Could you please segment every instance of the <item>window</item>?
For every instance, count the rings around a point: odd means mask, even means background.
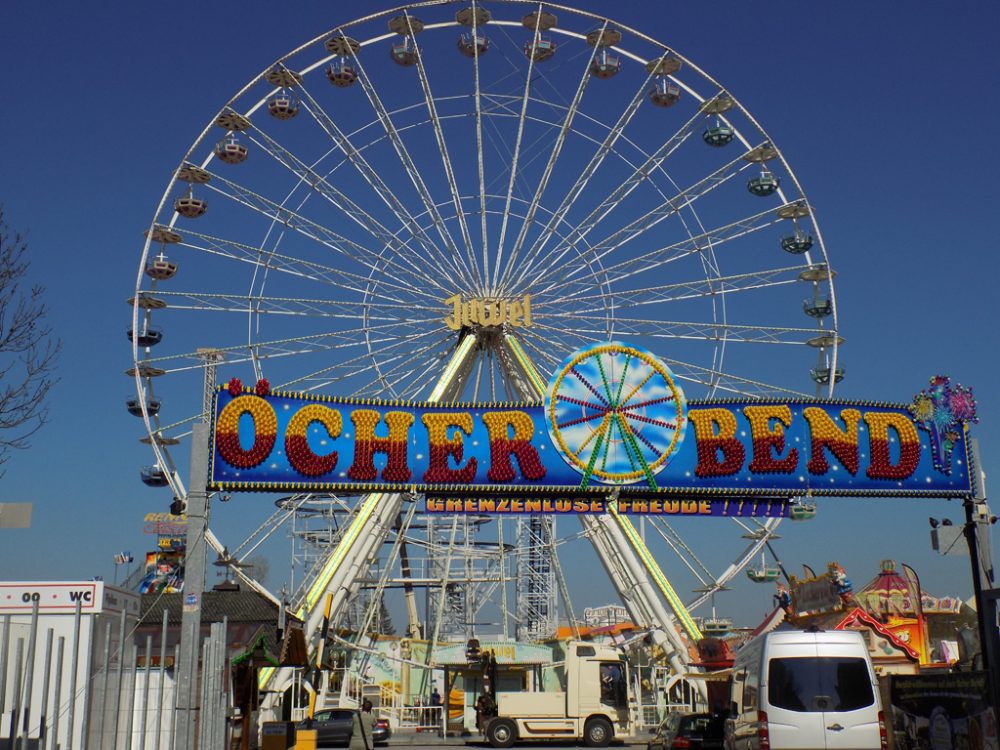
[[[857,710],[874,704],[874,695],[866,661],[860,658],[831,657],[827,658],[808,657],[804,658],[784,658],[771,660],[768,675],[768,701],[776,707],[799,712],[833,711],[837,712]]]
[[[702,740],[706,739],[713,740],[722,740],[724,732],[724,721],[723,717],[707,714],[697,714],[684,717],[677,732],[678,735],[694,739]]]
[[[657,733],[662,736],[675,730],[681,719],[681,714],[675,713],[669,713],[662,722]]]
[[[353,718],[353,709],[335,709],[333,710],[326,711],[321,714],[316,714],[316,719],[322,721],[351,721]]]
[[[596,649],[592,646],[576,646],[576,656],[581,657],[591,657],[596,656]]]
[[[752,671],[747,671],[744,676],[742,699],[742,712],[752,712],[758,710],[758,691],[759,685],[756,673]]]
[[[625,680],[624,670],[621,663],[615,662],[605,662],[600,664],[600,680],[601,702],[613,706],[627,706],[627,688]]]

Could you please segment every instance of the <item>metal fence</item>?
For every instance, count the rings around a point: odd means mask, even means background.
[[[403,706],[400,710],[400,728],[410,729],[427,732],[441,732],[443,728],[443,706]]]
[[[108,620],[99,628],[94,619],[81,617],[79,605],[66,633],[56,627],[40,627],[37,601],[30,617],[0,616],[0,750],[176,750],[176,699],[174,666],[177,662],[177,647],[167,654],[167,611],[163,620],[159,653],[153,657],[153,636],[147,636],[142,647],[134,641],[136,628],[128,626],[124,610],[115,624]],[[228,708],[231,703],[226,633],[227,623],[213,623],[209,637],[201,641],[200,712],[197,750],[220,750],[228,746]]]

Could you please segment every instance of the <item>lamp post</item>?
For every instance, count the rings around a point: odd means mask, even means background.
[[[1000,707],[1000,680],[997,672],[1000,649],[998,642],[997,611],[997,600],[1000,590],[993,588],[993,567],[991,549],[987,535],[986,544],[981,544],[981,529],[988,535],[994,518],[989,515],[985,487],[985,476],[981,469],[978,441],[971,440],[972,475],[974,495],[963,502],[966,518],[964,530],[969,550],[983,667],[987,675],[992,704]],[[984,577],[989,588],[983,589]],[[986,557],[981,553],[985,547]]]

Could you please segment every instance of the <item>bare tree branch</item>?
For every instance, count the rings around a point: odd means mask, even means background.
[[[4,209],[0,205],[0,465],[8,460],[10,450],[28,448],[29,438],[48,421],[47,394],[56,381],[55,368],[62,343],[54,336],[46,318],[48,310],[43,300],[44,290],[41,286],[26,286],[26,276],[30,266],[27,242],[23,236],[11,230],[5,220]]]

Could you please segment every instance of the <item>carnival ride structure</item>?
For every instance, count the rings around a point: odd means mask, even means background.
[[[146,232],[131,304],[132,377],[136,391],[126,408],[142,420],[154,462],[141,470],[146,485],[169,488],[179,508],[187,494],[180,470],[194,423],[207,419],[217,377],[269,382],[272,389],[432,402],[541,400],[548,377],[580,346],[622,338],[650,349],[668,365],[689,398],[830,396],[843,376],[832,270],[812,208],[780,149],[733,94],[686,58],[645,32],[564,5],[511,0],[466,5],[430,0],[344,22],[289,52],[242,87],[206,125],[171,176]],[[375,493],[360,497],[287,495],[243,542],[224,546],[215,532],[235,503],[217,509],[207,541],[245,584],[278,601],[238,564],[289,527],[294,538],[291,606],[314,632],[322,625],[326,593],[333,594],[333,612],[362,632],[371,628],[390,589],[403,591],[409,637],[459,641],[485,628],[528,640],[556,631],[560,596],[568,618],[573,611],[559,549],[576,539],[589,539],[634,622],[650,629],[677,672],[683,671],[688,653],[678,630],[700,634],[688,611],[706,603],[761,553],[782,519],[644,520],[642,533],[624,515],[580,516],[581,530],[557,535],[555,517],[430,516],[412,493]],[[684,601],[663,572],[691,580],[695,595]],[[425,617],[418,612],[417,590],[426,592]]]

